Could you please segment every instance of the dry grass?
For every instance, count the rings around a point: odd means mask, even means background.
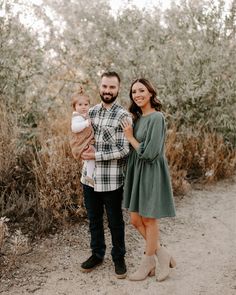
[[[0,267],[0,277],[4,274],[6,275],[9,271],[13,269],[17,266],[18,258],[21,255],[28,253],[31,249],[28,237],[27,236],[22,234],[21,230],[17,230],[11,234],[10,233],[9,228],[7,224],[8,221],[9,223],[9,219],[5,217],[1,217],[3,218],[0,218]]]
[[[2,249],[6,239],[8,235],[9,230],[8,229],[7,223],[9,220],[9,219],[5,217],[1,217],[0,220],[0,255],[2,250]]]
[[[40,206],[45,210],[49,210],[55,219],[60,222],[64,222],[69,218],[83,217],[85,214],[82,198],[82,192],[80,184],[80,177],[81,163],[73,159],[69,144],[70,116],[68,115],[64,120],[58,119],[48,123],[50,124],[45,130],[45,126],[42,126],[39,141],[40,139],[41,150],[35,154],[35,158],[33,168],[37,180],[36,185],[36,189],[39,195]]]
[[[12,186],[12,181],[16,173],[15,172],[18,168],[17,161],[17,157],[19,153],[19,148],[17,144],[17,140],[19,136],[19,129],[17,125],[16,119],[12,114],[7,112],[5,107],[2,103],[0,106],[0,115],[1,119],[0,130],[0,186],[1,190],[0,203],[0,212],[3,217],[3,212],[10,211],[12,205],[9,201],[9,198],[11,198],[8,193]]]
[[[0,114],[2,119],[0,133],[0,197],[0,216],[6,216],[10,218],[11,222],[17,222],[24,226],[24,231],[38,232],[42,232],[51,228],[56,223],[61,223],[79,218],[85,215],[80,184],[80,164],[74,160],[70,152],[68,136],[70,128],[69,123],[70,119],[70,115],[60,114],[56,120],[50,119],[38,127],[36,131],[31,129],[20,129],[14,116],[7,115],[6,109],[1,105]],[[58,119],[64,117],[64,120]]]
[[[22,139],[22,131],[17,126],[16,118],[7,114],[5,109],[1,107],[0,150],[0,216],[7,216],[13,223],[18,222],[17,228],[22,227],[25,232],[41,233],[54,228],[59,224],[67,224],[73,221],[77,221],[86,215],[83,204],[82,189],[80,183],[80,176],[81,164],[73,159],[69,145],[70,127],[70,113],[57,114],[48,118],[47,122],[42,122],[33,136],[30,135],[26,141]],[[184,133],[179,133],[173,128],[168,131],[166,151],[171,173],[174,192],[175,195],[184,194],[189,190],[192,182],[210,183],[234,174],[236,166],[236,150],[226,144],[220,136],[203,132],[201,130],[193,132],[188,130]],[[0,218],[0,251],[7,245],[8,249],[8,255],[0,255],[2,269],[13,268],[17,261],[17,256],[30,250],[28,239],[19,229],[9,232],[5,218]]]
[[[16,123],[6,117],[1,126],[1,152],[1,158],[0,167],[1,175],[0,208],[1,216],[7,215],[11,221],[9,225],[11,229],[10,234],[7,235],[8,227],[6,223],[6,219],[1,218],[0,227],[0,249],[3,249],[4,255],[0,255],[0,273],[12,269],[16,266],[19,255],[26,253],[30,249],[28,237],[20,231],[19,226],[25,231],[33,235],[53,229],[59,224],[63,224],[80,219],[85,216],[85,211],[82,200],[82,195],[80,183],[80,164],[74,160],[70,151],[68,136],[69,125],[68,127],[69,118],[64,120],[58,119],[49,121],[38,128],[37,136],[29,141],[22,142],[21,132],[15,133],[10,131],[7,127],[13,125],[17,127]],[[4,147],[4,141],[8,143],[8,148]],[[13,230],[14,226],[19,229]]]
[[[31,167],[32,161],[30,146],[27,145],[24,138],[24,131],[18,127],[17,117],[10,112],[7,112],[3,104],[0,104],[0,110],[1,121],[0,130],[0,216],[6,216],[10,218],[12,222],[16,221],[24,216],[29,216],[29,211],[35,212],[37,209],[37,205],[34,187],[35,182]]]
[[[22,141],[22,131],[17,126],[16,119],[12,116],[7,115],[6,111],[2,106],[0,114],[2,119],[0,133],[0,155],[1,159],[0,166],[0,216],[8,216],[12,222],[16,221],[25,224],[26,229],[36,232],[42,232],[59,223],[63,224],[85,216],[80,179],[81,164],[73,159],[69,145],[71,112],[49,114],[47,121],[41,122],[37,129],[37,133],[33,130],[34,136],[29,136],[30,140]],[[166,151],[170,167],[174,192],[175,195],[183,194],[189,190],[192,182],[210,183],[234,174],[236,165],[236,151],[224,142],[221,136],[207,133],[201,130],[192,131],[188,130],[184,133],[179,133],[172,127],[168,132]]]
[[[166,152],[170,167],[172,178],[173,187],[175,195],[186,193],[190,187],[192,182],[200,182],[205,184],[214,182],[218,180],[232,176],[235,172],[236,166],[236,151],[231,145],[224,142],[222,136],[216,134],[212,134],[199,130],[194,132],[190,131],[183,133],[178,133],[174,128],[169,130],[167,139]]]
[[[0,169],[0,177],[1,180],[8,176],[6,174],[13,169],[16,164],[16,159],[18,152],[17,144],[16,140],[18,136],[19,132],[19,130],[17,126],[16,121],[12,115],[13,114],[7,114],[6,110],[5,109],[1,104],[0,109],[0,115],[1,119],[0,130],[0,164],[1,162]]]

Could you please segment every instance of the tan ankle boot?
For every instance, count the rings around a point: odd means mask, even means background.
[[[166,248],[161,247],[156,254],[156,277],[157,281],[161,281],[165,280],[168,276],[170,272],[170,269],[175,267],[176,265],[176,263],[172,256],[164,249]]]
[[[139,267],[137,271],[129,276],[129,280],[136,281],[144,280],[147,276],[154,276],[155,274],[155,264],[156,266],[155,259],[155,255],[150,256],[144,255],[143,255],[140,266]]]

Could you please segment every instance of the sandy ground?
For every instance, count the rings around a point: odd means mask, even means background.
[[[38,242],[34,247],[32,252],[22,257],[19,266],[14,273],[11,279],[2,279],[0,286],[0,294],[4,294],[66,295],[79,294],[84,295],[88,294],[115,295],[152,295],[156,294],[161,295],[167,294],[180,295],[231,295],[236,294],[236,182],[222,182],[203,190],[193,190],[181,200],[176,203],[177,211],[177,218],[161,220],[161,235],[162,241],[177,260],[177,267],[171,273],[169,278],[163,282],[157,282],[154,276],[140,282],[132,282],[127,279],[123,280],[117,280],[114,275],[114,270],[110,254],[111,244],[109,231],[106,227],[107,253],[104,263],[91,273],[87,274],[81,273],[79,269],[80,263],[90,255],[87,223],[69,228],[60,233]],[[141,257],[143,250],[143,240],[128,223],[128,214],[125,213],[127,254],[126,259],[129,273],[133,272]]]

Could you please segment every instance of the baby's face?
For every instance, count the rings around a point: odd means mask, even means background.
[[[76,104],[75,108],[78,113],[84,115],[86,115],[88,112],[90,106],[88,100],[84,99],[85,98],[80,98]]]

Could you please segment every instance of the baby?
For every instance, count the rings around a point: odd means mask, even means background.
[[[95,143],[94,136],[94,132],[92,127],[91,122],[88,116],[88,112],[90,105],[90,100],[88,96],[79,94],[74,94],[72,97],[72,106],[74,110],[72,115],[71,126],[72,134],[70,142],[71,151],[75,159],[80,159],[82,153]],[[95,166],[95,160],[86,160],[87,174],[86,180],[93,186],[94,183],[93,178],[93,174]]]

